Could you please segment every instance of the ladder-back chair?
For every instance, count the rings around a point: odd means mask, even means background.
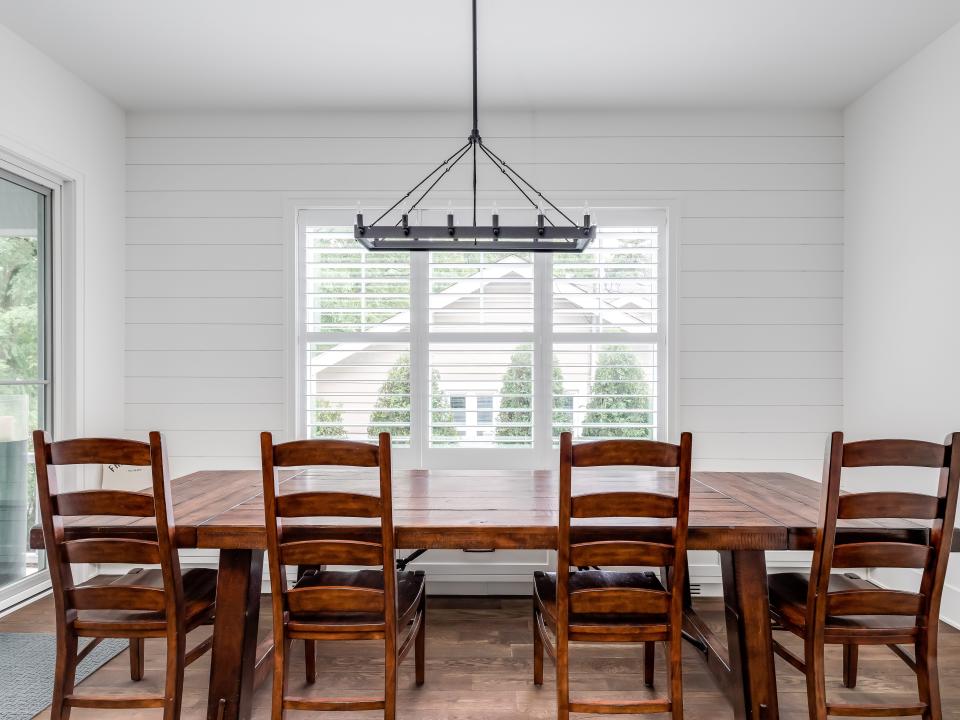
[[[33,434],[38,485],[38,498],[56,613],[57,646],[51,720],[68,720],[72,707],[113,709],[162,708],[164,720],[175,720],[181,713],[184,668],[213,646],[210,636],[187,653],[185,646],[187,632],[212,621],[215,608],[217,570],[200,568],[181,573],[177,549],[167,461],[160,433],[150,432],[149,443],[120,439],[85,438],[53,442],[40,430]],[[130,638],[131,678],[142,680],[144,667],[144,638],[163,638],[166,642],[166,680],[163,694],[88,695],[75,693],[76,665],[104,638]],[[114,464],[152,467],[152,493],[111,490],[59,491],[57,466]],[[132,564],[159,565],[159,569],[135,569],[106,583],[101,579],[79,585],[74,581],[73,564]],[[65,525],[64,519],[79,516],[111,516],[100,531],[81,534]],[[131,538],[128,525],[151,518],[157,534],[151,539]],[[94,639],[78,652],[80,637]]]
[[[272,718],[280,720],[286,710],[383,710],[386,720],[395,719],[398,666],[411,648],[415,648],[417,686],[424,683],[425,603],[424,572],[397,572],[395,564],[390,445],[390,434],[381,432],[378,445],[336,440],[303,440],[274,445],[271,433],[261,433],[265,513],[275,639]],[[291,640],[305,640],[308,684],[315,680],[314,642],[318,640],[360,640],[383,639],[385,648],[385,689],[381,697],[317,698],[290,696],[287,692],[287,673]],[[334,491],[315,491],[281,494],[277,467],[340,466],[379,468],[380,496]],[[314,517],[379,519],[379,542],[352,540],[346,528],[342,538],[331,537],[329,528],[318,538],[309,538],[309,528],[300,527],[294,536],[286,521]],[[305,568],[291,588],[287,585],[286,566]],[[327,566],[367,566],[362,570],[325,570]]]
[[[843,434],[835,431],[828,442],[816,543],[810,577],[796,573],[775,574],[769,577],[770,610],[775,625],[804,639],[804,659],[797,656],[775,640],[774,651],[806,675],[809,717],[821,720],[830,715],[878,717],[917,716],[932,720],[942,718],[937,662],[937,639],[940,603],[953,535],[960,474],[960,432],[947,437],[945,444],[906,440],[875,440],[844,443]],[[826,701],[824,645],[843,644],[843,684],[850,688],[856,685],[858,645],[888,645],[917,674],[919,702],[895,705],[836,703]],[[940,469],[936,495],[884,491],[840,494],[842,469],[890,466]],[[837,535],[838,521],[898,518],[930,521],[929,538],[922,541],[871,538],[868,529]],[[831,570],[851,568],[910,568],[922,571],[918,592],[883,589],[853,574],[835,574]],[[913,658],[900,645],[913,645]]]
[[[682,718],[681,633],[683,620],[691,467],[692,435],[683,432],[679,445],[645,440],[610,440],[574,445],[569,431],[560,436],[560,499],[557,574],[537,572],[534,579],[534,683],[542,685],[544,648],[556,660],[558,720],[566,720],[570,713],[672,713],[673,718]],[[645,678],[647,686],[653,685],[653,642],[668,642],[668,696],[634,701],[571,699],[569,689],[569,642],[645,642]],[[633,466],[676,468],[676,495],[637,491],[602,492],[573,496],[571,487],[574,467]],[[571,537],[571,518],[619,518],[673,519],[664,541],[630,539],[612,527],[605,535],[602,527],[592,528],[590,540],[583,543]],[[665,586],[653,571],[616,572],[594,569],[571,571],[570,567],[597,568],[601,565],[637,568],[667,568]],[[554,630],[555,645],[551,644],[547,628]]]

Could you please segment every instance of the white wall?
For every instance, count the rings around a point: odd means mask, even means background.
[[[903,436],[942,442],[948,432],[960,430],[960,326],[957,321],[960,304],[960,175],[957,171],[960,161],[960,28],[959,24],[886,78],[845,110],[845,134],[847,139],[844,322],[844,397],[845,429],[850,437]],[[944,615],[955,623],[960,622],[960,575],[954,562],[944,599]],[[907,571],[885,579],[908,583]]]
[[[818,478],[825,434],[841,424],[842,126],[840,113],[697,113],[507,116],[483,119],[483,130],[493,146],[548,191],[574,191],[581,200],[656,197],[677,201],[682,209],[677,346],[679,429],[696,432],[695,452],[698,469],[786,469]],[[127,190],[126,432],[136,434],[155,427],[167,432],[175,473],[201,468],[258,467],[256,432],[282,429],[289,413],[281,390],[285,381],[283,291],[291,280],[283,274],[284,206],[288,199],[336,195],[350,203],[359,196],[387,190],[398,195],[465,139],[469,121],[465,115],[389,116],[373,114],[173,115],[135,114],[128,117]],[[480,180],[498,188],[503,179],[491,171]],[[704,573],[718,575],[716,565],[705,560]],[[450,187],[467,187],[466,177],[450,180]]]
[[[490,142],[551,191],[580,191],[586,199],[651,196],[679,199],[682,205],[678,345],[679,428],[696,431],[699,468],[793,469],[818,476],[824,433],[840,424],[841,381],[842,145],[840,116],[832,113],[778,115],[693,113],[587,117],[501,117],[485,123]],[[287,410],[277,389],[284,377],[282,320],[284,199],[336,194],[346,199],[377,191],[403,191],[462,137],[467,117],[380,116],[373,115],[188,116],[131,115],[127,124],[127,431],[159,427],[171,432],[170,451],[177,472],[203,467],[256,466],[256,430],[281,428]],[[491,170],[490,183],[503,182]]]
[[[0,153],[17,155],[60,175],[77,181],[77,241],[83,246],[83,265],[79,273],[78,291],[82,308],[83,333],[79,340],[81,394],[84,400],[82,416],[68,430],[93,434],[117,434],[122,431],[123,323],[124,152],[125,115],[120,108],[0,24],[0,96],[4,104],[0,117]],[[68,295],[65,311],[73,313],[78,299]]]

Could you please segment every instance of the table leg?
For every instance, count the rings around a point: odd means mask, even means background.
[[[257,661],[257,640],[264,551],[260,550],[221,550],[220,555],[215,622],[209,688],[207,720],[245,720],[250,717],[255,684],[254,677]]]
[[[775,720],[778,716],[777,692],[768,603],[765,557],[763,550],[724,551],[720,553],[722,571],[727,633],[727,644],[732,690],[736,692],[738,683],[742,702],[734,703],[737,717],[746,720]]]

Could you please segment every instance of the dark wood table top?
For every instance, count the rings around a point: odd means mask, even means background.
[[[394,470],[393,499],[397,546],[403,548],[458,549],[548,549],[555,548],[558,498],[556,472],[547,471],[445,470]],[[773,472],[695,472],[692,490],[689,545],[691,549],[736,550],[772,550],[809,549],[815,536],[821,484],[792,474]],[[173,494],[178,544],[183,548],[255,549],[265,547],[260,471],[202,471],[174,480]],[[577,469],[573,493],[622,490],[673,491],[671,472],[614,468]],[[310,469],[289,475],[282,483],[282,492],[335,489],[377,494],[376,469],[335,469]],[[880,532],[901,538],[925,537],[927,531],[922,523],[905,520],[840,521],[845,532]],[[85,517],[69,521],[67,531],[73,526],[134,535],[150,535],[152,519]],[[655,536],[665,531],[660,521],[633,519],[597,520],[584,520],[574,533],[585,538],[602,525],[612,525],[638,535]],[[369,519],[336,519],[337,526],[351,525],[350,533],[359,538],[370,535]],[[297,521],[315,534],[335,522],[328,519]],[[38,527],[31,532],[31,547],[42,548],[44,539]]]

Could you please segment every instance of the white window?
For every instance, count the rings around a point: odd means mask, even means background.
[[[666,212],[632,208],[601,208],[598,238],[583,254],[502,252],[368,252],[355,242],[345,210],[312,210],[299,212],[301,275],[301,406],[299,422],[302,436],[372,440],[383,430],[391,433],[398,463],[427,467],[464,466],[475,458],[483,466],[550,467],[560,431],[571,430],[577,440],[609,437],[664,438],[664,269]]]

